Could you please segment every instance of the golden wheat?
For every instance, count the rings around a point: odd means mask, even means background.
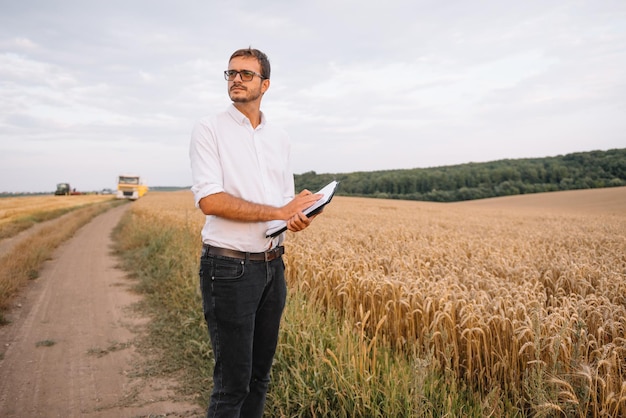
[[[19,218],[28,216],[34,213],[51,211],[59,209],[71,208],[88,204],[109,200],[113,197],[109,195],[93,195],[57,196],[52,195],[17,197],[10,197],[0,198],[0,225],[11,222]]]
[[[298,234],[288,233],[286,261],[290,286],[303,292],[323,310],[333,310],[354,324],[355,334],[369,336],[362,344],[372,344],[373,340],[384,341],[399,352],[432,355],[442,371],[451,372],[473,388],[487,394],[495,387],[538,411],[560,410],[567,414],[573,408],[607,416],[626,415],[626,231],[626,188],[601,191],[607,210],[587,202],[595,195],[579,191],[583,204],[572,204],[572,194],[528,197],[540,200],[534,206],[521,198],[445,204],[336,197],[310,228]],[[199,232],[204,218],[194,207],[190,192],[152,193],[134,204],[133,210],[161,222],[175,223]],[[330,353],[327,360],[335,365],[336,353]],[[355,359],[360,368],[367,359]],[[607,193],[614,196],[606,206]],[[540,389],[546,397],[536,396]]]

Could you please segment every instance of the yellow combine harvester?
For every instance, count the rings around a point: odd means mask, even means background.
[[[144,184],[140,176],[132,175],[120,175],[118,179],[117,191],[116,196],[119,199],[125,199],[136,200],[146,194],[148,190],[148,186]]]

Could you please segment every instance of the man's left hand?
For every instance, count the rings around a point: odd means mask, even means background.
[[[302,231],[310,225],[312,221],[317,215],[314,215],[308,218],[303,212],[299,212],[287,221],[287,226],[288,230],[295,232]]]

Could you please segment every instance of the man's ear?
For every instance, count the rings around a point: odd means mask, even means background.
[[[263,79],[262,81],[261,92],[264,93],[269,89],[270,84],[270,80],[268,79]]]

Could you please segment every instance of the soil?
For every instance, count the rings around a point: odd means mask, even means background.
[[[157,376],[145,377],[141,370],[147,364],[137,349],[137,342],[148,320],[132,308],[142,297],[131,290],[133,283],[116,265],[117,261],[111,250],[111,232],[130,205],[122,205],[96,217],[56,250],[53,259],[45,263],[39,277],[31,282],[13,301],[13,307],[4,315],[10,322],[0,328],[0,416],[5,418],[20,417],[91,417],[95,418],[150,417],[199,417],[204,415],[202,409],[191,400],[176,395],[173,389],[177,382]],[[8,252],[10,246],[5,243],[2,250]],[[36,233],[37,228],[31,228],[31,233]],[[12,240],[11,245],[16,244],[17,238]]]

